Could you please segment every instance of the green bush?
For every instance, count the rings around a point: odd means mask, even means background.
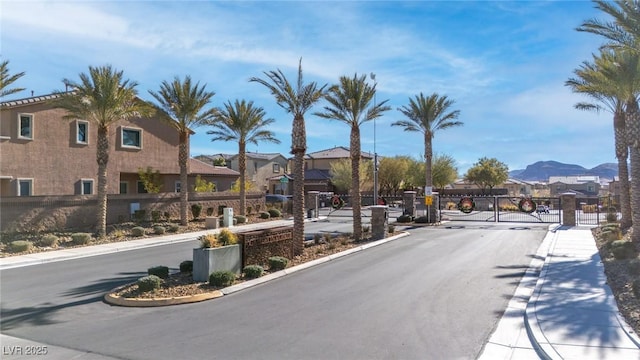
[[[218,239],[217,239],[215,234],[211,233],[207,234],[204,234],[197,238],[200,242],[200,247],[203,248],[212,248],[219,247]]]
[[[280,210],[273,208],[272,208],[268,210],[269,215],[274,218],[277,217],[281,217],[282,214]]]
[[[362,232],[365,233],[365,234],[370,232],[370,226],[362,226]]]
[[[267,212],[260,212],[260,218],[263,219],[269,219],[271,217],[269,213]]]
[[[189,273],[193,272],[193,261],[189,260],[185,260],[180,263],[179,268],[181,273]]]
[[[212,216],[214,211],[214,208],[212,207],[208,207],[206,210],[206,216]]]
[[[616,231],[620,229],[620,227],[618,223],[608,223],[610,224],[606,224],[601,227],[601,231]]]
[[[177,232],[179,229],[179,225],[175,224],[169,224],[167,227],[167,231],[173,233]]]
[[[289,260],[287,258],[280,256],[273,256],[268,259],[269,266],[270,270],[272,270],[276,271],[285,269],[288,264]]]
[[[226,287],[232,285],[235,280],[236,276],[234,272],[230,271],[215,271],[210,274],[209,279],[209,285],[217,287]]]
[[[152,210],[154,211],[151,211],[151,218],[153,222],[159,222],[161,218],[161,212],[156,210]]]
[[[393,234],[395,231],[395,226],[393,225],[388,225],[388,232],[389,234]]]
[[[637,279],[632,282],[632,290],[635,297],[640,300],[640,279]]]
[[[316,233],[315,235],[314,233],[313,241],[314,239],[314,244],[318,245],[319,243],[320,245],[320,240],[322,239],[322,235],[320,233]]]
[[[136,210],[134,213],[134,220],[137,222],[142,222],[145,220],[146,216],[146,211],[144,210]]]
[[[50,247],[54,247],[58,245],[59,240],[58,236],[57,236],[53,234],[47,234],[42,237],[39,242],[42,246]]]
[[[616,213],[607,213],[606,216],[606,221],[610,223],[613,223],[617,221],[618,220],[617,215]]]
[[[160,278],[165,279],[169,277],[169,268],[166,266],[156,266],[148,269],[148,275],[154,275],[159,277]]]
[[[165,220],[168,221],[169,221],[171,216],[170,212],[164,212],[163,215]]]
[[[601,232],[601,238],[606,242],[610,242],[621,239],[621,233],[619,229],[615,229],[611,230],[608,229]]]
[[[262,266],[258,265],[248,265],[243,269],[243,273],[246,279],[253,279],[258,278],[263,275],[264,270]]]
[[[246,216],[240,215],[238,215],[234,217],[234,219],[237,223],[238,224],[242,224],[246,223],[247,219]]]
[[[402,215],[397,218],[397,222],[402,223],[410,223],[412,221],[412,217],[410,215],[404,214],[406,215]]]
[[[137,226],[132,228],[131,227],[130,233],[131,231],[131,235],[135,237],[140,237],[145,235],[145,230],[143,227]]]
[[[10,248],[11,252],[17,253],[29,251],[31,250],[33,245],[32,242],[24,240],[18,240],[10,243]]]
[[[629,274],[635,277],[639,276],[640,274],[640,259],[636,258],[630,261],[628,265],[628,270]]]
[[[91,240],[92,238],[91,234],[87,233],[75,233],[71,235],[72,241],[74,244],[79,245],[84,245],[88,244]]]
[[[429,222],[427,216],[419,216],[421,217],[416,217],[414,220],[415,223],[419,223],[424,224]]]
[[[218,233],[217,238],[217,242],[221,245],[219,246],[224,246],[237,244],[238,239],[236,234],[227,229],[223,229]]]
[[[162,279],[155,275],[150,275],[139,278],[137,281],[138,289],[142,292],[148,292],[153,291],[160,288],[162,281]]]
[[[198,219],[201,213],[202,209],[202,205],[200,204],[193,204],[191,207],[191,209],[192,215],[194,219]]]
[[[252,206],[247,206],[246,210],[248,215],[251,215],[253,210]]]
[[[155,225],[153,228],[154,234],[159,235],[161,235],[165,233],[166,232],[166,228],[163,226],[159,225]]]
[[[619,260],[631,258],[635,256],[635,248],[632,242],[627,241],[623,240],[616,240],[611,243],[611,251],[615,258]]]

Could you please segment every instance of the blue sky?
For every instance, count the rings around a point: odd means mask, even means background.
[[[454,100],[464,126],[435,133],[434,152],[455,157],[461,175],[482,156],[498,158],[513,170],[541,160],[555,160],[591,168],[604,162],[615,162],[611,114],[586,113],[572,108],[576,102],[586,100],[563,86],[575,68],[597,51],[603,40],[595,35],[574,31],[585,19],[605,17],[590,1],[360,1],[356,2],[312,1],[223,1],[2,1],[0,8],[0,56],[10,61],[10,72],[27,72],[15,85],[28,89],[9,98],[41,95],[64,89],[62,78],[75,79],[90,66],[111,64],[137,83],[140,97],[151,100],[148,90],[157,91],[161,81],[189,75],[215,92],[214,107],[236,99],[252,100],[277,121],[271,129],[282,144],[263,143],[249,146],[249,151],[290,153],[292,116],[280,108],[264,87],[247,79],[280,68],[293,82],[300,57],[306,81],[335,84],[341,75],[375,74],[378,88],[377,101],[388,99],[392,109],[375,122],[375,150],[382,156],[407,155],[419,158],[423,152],[422,136],[389,125],[403,118],[398,109],[419,93],[445,95]],[[336,146],[349,146],[349,129],[345,124],[316,117],[311,112],[321,110],[322,103],[306,116],[308,153]],[[192,138],[191,155],[237,152],[237,143],[212,142],[202,126]],[[361,127],[362,151],[374,151],[374,123],[366,123]]]

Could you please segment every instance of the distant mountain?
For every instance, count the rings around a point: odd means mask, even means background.
[[[533,164],[529,165],[524,169],[513,170],[508,173],[511,178],[527,181],[548,181],[550,176],[568,176],[591,175],[599,176],[601,180],[610,180],[618,175],[617,164],[613,163],[607,163],[601,164],[591,169],[587,169],[581,166],[573,164],[566,164],[555,161],[540,161]]]

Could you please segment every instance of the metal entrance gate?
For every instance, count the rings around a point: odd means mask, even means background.
[[[442,220],[465,221],[510,222],[560,223],[561,219],[560,198],[545,197],[527,198],[500,196],[462,196],[440,195],[440,215]]]

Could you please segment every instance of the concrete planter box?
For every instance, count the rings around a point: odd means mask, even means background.
[[[213,271],[227,270],[235,273],[239,273],[241,269],[241,260],[240,245],[236,244],[215,248],[199,248],[193,249],[193,280],[199,282],[204,282],[208,281],[209,276]]]

